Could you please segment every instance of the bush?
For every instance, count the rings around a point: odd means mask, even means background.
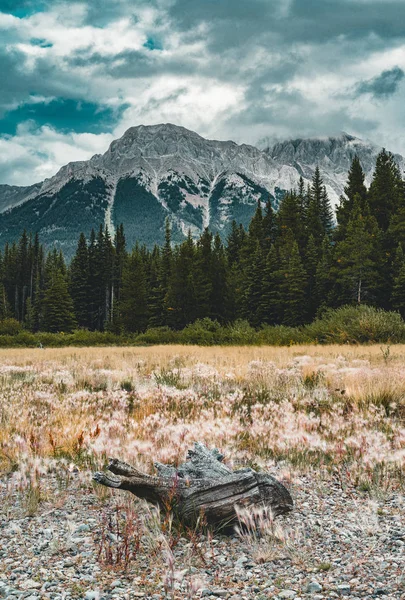
[[[247,320],[238,320],[223,329],[223,343],[228,344],[242,345],[246,345],[257,344],[257,333],[255,329],[251,326]]]
[[[264,325],[257,333],[257,343],[265,345],[284,346],[290,346],[296,344],[310,343],[312,341],[304,331],[303,328],[297,327],[290,327],[281,325],[275,326]]]
[[[305,333],[309,339],[319,343],[390,343],[405,342],[405,323],[399,313],[386,311],[365,305],[359,306],[346,306],[333,310],[326,311],[323,316],[304,328]]]
[[[20,324],[12,318],[0,322],[0,347],[36,347],[91,346],[181,344],[216,345],[260,345],[289,346],[294,344],[329,343],[343,344],[348,343],[398,343],[405,342],[405,323],[399,313],[386,311],[364,305],[360,306],[345,306],[334,310],[329,309],[319,318],[311,324],[301,327],[274,326],[264,325],[258,330],[251,327],[248,321],[240,320],[222,327],[218,321],[207,318],[198,320],[178,332],[166,327],[152,328],[141,334],[117,334],[111,331],[100,331],[77,330],[70,334],[40,332],[36,334],[23,330]]]
[[[16,335],[22,331],[22,326],[20,322],[13,318],[9,318],[0,321],[0,336],[5,336],[3,335],[12,336]]]
[[[136,345],[149,344],[153,345],[164,344],[172,344],[179,343],[179,332],[174,331],[166,326],[161,327],[149,328],[146,332],[142,333],[137,336],[135,341]]]
[[[186,326],[180,333],[180,339],[182,343],[187,344],[207,345],[220,344],[222,340],[222,328],[218,321],[214,321],[209,318],[206,318],[197,320],[193,323]]]

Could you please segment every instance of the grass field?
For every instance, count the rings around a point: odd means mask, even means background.
[[[87,348],[0,350],[0,529],[3,537],[0,552],[0,593],[17,594],[33,589],[50,599],[125,598],[188,600],[203,596],[234,599],[304,597],[314,587],[337,597],[350,589],[359,597],[402,597],[405,585],[402,538],[405,443],[405,346],[211,347],[162,346],[147,348]],[[202,528],[187,530],[166,511],[159,512],[125,492],[109,489],[92,483],[91,472],[103,468],[109,456],[119,457],[151,473],[154,461],[181,462],[196,439],[220,448],[230,466],[247,465],[269,471],[289,488],[296,505],[292,513],[275,521],[247,514],[246,524],[262,522],[260,532],[243,528],[231,538]]]
[[[12,472],[15,485],[32,486],[41,474],[53,469],[68,469],[77,464],[85,478],[91,470],[102,467],[109,456],[116,456],[151,471],[153,460],[174,463],[183,459],[193,441],[198,440],[221,449],[231,464],[251,464],[260,469],[282,460],[289,471],[338,472],[360,486],[401,486],[405,456],[405,346],[393,346],[317,346],[280,348],[264,347],[218,347],[166,346],[134,349],[112,348],[0,350],[0,472],[4,474]]]

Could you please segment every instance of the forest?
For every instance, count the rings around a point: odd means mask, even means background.
[[[366,305],[405,314],[405,183],[392,154],[383,149],[378,156],[372,182],[367,190],[360,160],[354,156],[335,218],[319,167],[315,172],[310,186],[306,187],[302,179],[297,189],[286,193],[277,212],[273,211],[270,199],[262,206],[260,202],[247,230],[234,221],[225,242],[206,229],[196,242],[190,235],[178,245],[172,244],[170,222],[166,222],[165,243],[150,250],[137,244],[132,250],[127,247],[123,225],[117,229],[114,240],[103,226],[87,238],[81,233],[75,254],[69,266],[58,249],[46,251],[37,233],[24,231],[17,242],[5,246],[0,256],[0,320],[4,323],[18,322],[27,331],[63,332],[68,333],[76,329],[122,333],[144,332],[148,329],[162,327],[179,330],[200,319],[209,319],[223,325],[243,319],[255,328],[265,325],[299,326],[311,322],[329,309],[349,305]]]

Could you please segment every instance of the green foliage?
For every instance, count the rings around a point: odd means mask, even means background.
[[[0,321],[0,336],[14,336],[18,334],[22,331],[22,326],[20,322],[13,318],[8,318]]]
[[[389,312],[366,305],[356,306],[346,306],[333,310],[326,311],[322,318],[317,320],[304,328],[305,332],[311,340],[321,343],[397,343],[405,341],[405,323],[398,312]]]
[[[180,218],[183,210],[194,211],[186,202],[187,194],[210,194],[210,220],[213,231],[205,230],[197,240],[179,230],[176,220],[169,222],[166,211],[139,179],[131,177],[119,182],[114,203],[113,221],[130,220],[132,228],[125,235],[122,225],[117,226],[114,241],[106,227],[92,228],[88,239],[80,233],[75,253],[68,269],[61,251],[55,247],[46,253],[37,236],[24,231],[17,242],[6,246],[0,254],[0,323],[12,317],[30,332],[63,332],[65,336],[50,338],[49,344],[69,344],[69,334],[77,324],[84,332],[72,334],[78,343],[127,343],[246,344],[261,343],[288,344],[316,341],[380,341],[402,339],[400,314],[372,312],[374,306],[388,311],[394,309],[405,317],[405,186],[393,156],[383,150],[378,157],[371,189],[367,190],[363,171],[358,157],[354,156],[338,211],[335,229],[329,200],[320,170],[316,168],[311,184],[306,188],[302,178],[296,191],[277,191],[275,198],[242,174],[244,197],[241,202],[240,191],[222,178],[210,193],[208,183],[200,180],[198,187],[187,176],[180,180],[169,176],[159,191]],[[72,181],[57,194],[56,203],[64,200],[71,209],[80,210],[89,193],[104,197],[105,183],[95,179],[83,184]],[[34,204],[25,203],[23,209],[34,220],[46,224],[49,199],[34,198]],[[233,209],[238,205],[237,219],[224,229],[219,207],[225,197]],[[12,344],[37,344],[39,338],[29,336],[28,331],[18,331],[3,341]],[[127,235],[132,245],[139,236],[145,239],[145,228],[152,218],[156,224],[145,246],[136,245],[129,253],[126,247]],[[104,215],[105,202],[101,200],[88,219],[91,226],[96,214]],[[339,321],[339,306],[351,318],[345,323]],[[196,210],[194,222],[201,228],[201,211]],[[224,246],[220,234],[229,236]],[[358,305],[358,313],[346,305]],[[400,328],[393,332],[391,321]],[[96,332],[107,334],[98,339]],[[3,221],[6,230],[11,222]]]

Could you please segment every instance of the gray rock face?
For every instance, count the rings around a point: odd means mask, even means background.
[[[284,192],[296,187],[301,175],[308,184],[318,164],[332,202],[336,204],[346,182],[348,169],[354,154],[358,154],[369,184],[375,165],[375,160],[380,148],[346,134],[336,138],[290,140],[271,145],[264,141],[260,148],[231,141],[207,140],[196,133],[171,124],[131,127],[120,139],[113,141],[106,153],[93,156],[89,161],[72,162],[61,168],[56,175],[40,184],[26,188],[0,186],[0,242],[13,241],[23,230],[38,231],[46,245],[57,244],[69,255],[73,252],[80,231],[87,233],[104,221],[112,233],[120,223],[124,223],[129,245],[139,241],[149,246],[163,242],[165,217],[171,219],[175,241],[183,240],[189,230],[197,237],[207,226],[225,238],[233,219],[247,227],[259,201],[264,202],[270,198],[276,210]],[[405,160],[398,155],[397,160],[401,170],[405,167]]]

